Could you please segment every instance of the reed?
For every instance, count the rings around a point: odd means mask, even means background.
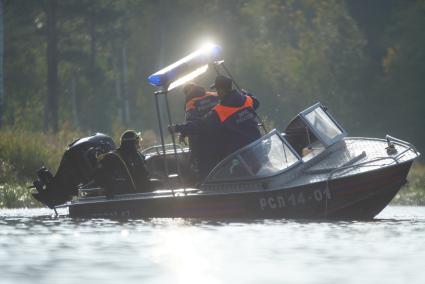
[[[61,157],[67,145],[72,141],[79,137],[83,136],[82,133],[77,131],[63,130],[56,134],[37,132],[19,129],[5,129],[0,132],[0,158],[2,165],[0,176],[0,182],[29,180],[33,178],[36,170],[43,165],[54,170],[57,168]]]
[[[17,129],[10,128],[0,130],[0,208],[35,207],[42,206],[32,198],[31,193],[28,187],[36,177],[36,172],[40,167],[44,165],[55,172],[60,161],[62,155],[67,145],[76,138],[83,136],[81,132],[69,130],[68,127],[56,134],[38,132],[21,129]]]
[[[17,184],[6,184],[0,186],[0,208],[27,208],[42,207],[43,205],[37,201],[32,197],[31,192],[25,185]]]
[[[403,205],[418,205],[425,206],[425,164],[417,162],[415,162],[412,167],[407,178],[407,183],[400,191],[396,196],[392,202],[392,204]]]

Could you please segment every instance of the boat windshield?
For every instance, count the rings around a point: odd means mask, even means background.
[[[334,139],[338,136],[342,134],[342,132],[339,128],[331,119],[320,106],[314,110],[304,115],[306,119],[314,129],[318,132],[321,137],[328,141],[330,141]]]
[[[290,167],[300,161],[299,157],[289,145],[289,143],[274,130],[260,139],[245,147],[228,157],[215,167],[206,180],[206,182],[225,181],[230,181],[242,179],[246,179],[264,177],[275,175]]]
[[[307,161],[317,156],[327,148],[341,140],[346,136],[346,132],[320,103],[316,103],[316,104],[308,108],[292,119],[285,130],[285,138],[299,155],[303,157],[303,161]]]

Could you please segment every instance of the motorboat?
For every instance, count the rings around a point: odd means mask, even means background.
[[[199,53],[185,58],[151,76],[155,86],[162,87],[155,94],[161,140],[161,145],[155,145],[143,151],[155,187],[149,192],[136,192],[106,196],[103,189],[93,182],[93,176],[96,166],[96,155],[110,151],[116,147],[111,138],[103,134],[97,134],[74,141],[66,151],[55,177],[45,168],[38,170],[38,179],[33,183],[36,190],[33,197],[53,209],[67,206],[70,217],[97,218],[167,218],[171,217],[188,218],[261,218],[346,219],[364,220],[372,219],[386,207],[406,182],[406,178],[413,162],[420,154],[412,144],[388,135],[384,138],[349,137],[344,129],[320,102],[302,111],[291,120],[283,132],[275,129],[267,132],[259,139],[229,155],[216,165],[205,179],[196,183],[190,182],[191,170],[189,159],[190,149],[177,144],[172,136],[172,144],[165,144],[157,98],[162,95],[167,99],[172,81],[176,86],[201,74],[210,66],[212,60],[218,66],[223,65],[222,61],[216,62],[216,48],[213,58],[199,59]],[[169,121],[171,125],[168,103],[166,99]]]

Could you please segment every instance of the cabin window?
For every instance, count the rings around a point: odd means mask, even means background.
[[[308,160],[322,151],[325,147],[314,133],[303,120],[299,115],[290,123],[291,124],[287,127],[285,137],[298,154],[298,155],[302,157],[304,161]]]
[[[271,136],[271,137],[261,140],[261,142],[241,153],[241,156],[248,166],[251,173],[256,176],[260,177],[273,175],[287,168],[297,162],[298,158],[282,140],[276,135]]]
[[[342,132],[334,122],[330,118],[324,111],[323,109],[319,107],[308,113],[304,116],[311,125],[322,137],[328,141],[334,140],[337,136],[342,134]]]
[[[276,131],[275,131],[251,144],[230,156],[218,165],[216,167],[206,180],[218,181],[225,180],[234,180],[264,177],[275,175],[281,172],[300,161],[297,155],[282,137],[278,135]]]
[[[342,129],[324,108],[318,103],[313,106],[303,111],[290,122],[285,130],[286,134],[285,137],[298,154],[302,157],[303,161],[306,161],[318,155],[327,147],[334,144],[345,136],[346,132]]]
[[[236,179],[250,177],[252,176],[247,169],[246,165],[244,165],[244,161],[239,157],[241,156],[236,156],[229,160],[218,169],[215,174],[214,177],[215,180],[223,180]]]

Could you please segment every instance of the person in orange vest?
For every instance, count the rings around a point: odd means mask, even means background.
[[[206,114],[215,106],[219,103],[219,98],[216,92],[208,92],[202,87],[193,83],[189,83],[184,86],[183,91],[185,95],[185,117],[186,121],[191,121],[195,120],[200,119]]]
[[[261,137],[260,129],[258,128],[257,115],[255,111],[259,106],[259,100],[247,92],[238,91],[232,88],[233,83],[231,78],[222,75],[218,75],[212,88],[215,88],[220,99],[220,103],[218,104],[200,120],[190,121],[184,124],[170,125],[169,130],[173,132],[178,132],[184,135],[197,135],[209,137],[208,144],[206,147],[210,149],[208,159],[202,161],[202,167],[201,176],[205,177],[216,164],[230,154]]]
[[[185,95],[185,114],[186,122],[194,121],[202,119],[205,114],[206,114],[219,103],[219,98],[216,92],[208,92],[202,87],[193,83],[190,83],[184,86],[183,91]],[[190,158],[190,166],[192,171],[195,175],[196,180],[200,170],[200,165],[202,160],[208,159],[207,155],[209,149],[205,147],[208,143],[209,137],[206,135],[188,134],[189,147],[191,151]]]

